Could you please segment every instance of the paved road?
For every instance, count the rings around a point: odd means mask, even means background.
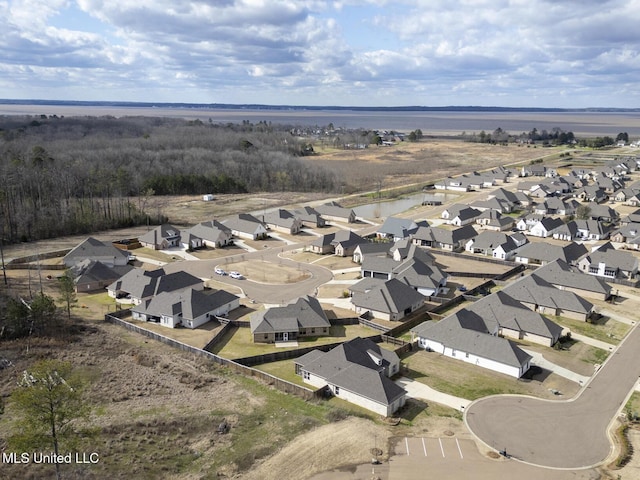
[[[519,396],[498,396],[481,399],[473,403],[466,409],[465,420],[470,430],[488,446],[498,450],[506,449],[516,459],[541,466],[563,468],[582,468],[595,465],[604,461],[613,450],[608,435],[609,426],[618,414],[637,383],[640,375],[640,363],[637,358],[640,347],[640,329],[635,327],[603,366],[576,398],[568,401],[551,401]]]
[[[303,281],[291,284],[268,284],[256,282],[249,279],[236,280],[227,276],[221,277],[215,276],[216,280],[241,288],[245,295],[259,303],[286,303],[307,294],[313,294],[317,288],[333,279],[333,273],[326,267],[292,260],[278,256],[281,252],[303,248],[305,244],[295,244],[283,247],[245,253],[213,260],[201,260],[174,262],[163,266],[168,273],[181,270],[188,272],[200,278],[212,278],[214,274],[214,265],[221,264],[255,260],[287,265],[309,272],[311,277]]]

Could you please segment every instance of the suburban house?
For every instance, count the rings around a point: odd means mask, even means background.
[[[288,234],[298,234],[303,226],[302,220],[289,211],[282,209],[277,209],[277,210],[270,212],[264,214],[261,219],[263,224],[269,229]]]
[[[453,206],[443,211],[441,217],[445,220],[447,224],[458,226],[458,227],[474,223],[476,218],[481,214],[480,210],[464,205],[453,205]]]
[[[544,238],[552,236],[552,232],[556,229],[565,224],[560,218],[548,217],[543,217],[542,219],[532,226],[530,228],[528,231],[528,235]]]
[[[412,237],[413,243],[420,246],[451,251],[458,251],[462,249],[467,241],[477,235],[477,231],[469,224],[458,228],[448,229],[440,227],[419,227]]]
[[[171,328],[183,327],[193,329],[197,328],[218,316],[226,316],[230,311],[239,307],[239,297],[223,290],[218,290],[209,294],[190,288],[178,291],[164,292],[145,300],[140,304],[132,308],[132,319],[156,323]]]
[[[64,256],[63,261],[66,267],[72,267],[77,263],[88,259],[99,262],[109,267],[128,265],[129,255],[127,252],[117,248],[110,244],[106,244],[92,237],[89,237],[71,250]]]
[[[523,232],[527,232],[535,225],[545,217],[542,215],[530,213],[518,219],[516,223],[516,229]]]
[[[590,202],[587,206],[589,210],[589,218],[595,220],[610,222],[617,220],[619,216],[618,212],[607,205],[602,205],[592,202]]]
[[[368,241],[351,231],[342,230],[337,232],[324,235],[313,241],[309,246],[309,251],[319,254],[333,253],[336,255],[344,257],[353,255],[357,246],[369,243]]]
[[[514,192],[506,190],[503,188],[498,188],[487,197],[490,198],[494,197],[500,200],[504,200],[510,204],[519,207],[528,207],[531,203],[531,199],[526,193],[518,191]]]
[[[513,259],[520,248],[524,246],[528,241],[524,235],[520,233],[509,235],[501,232],[487,231],[483,231],[476,237],[469,240],[465,246],[465,250],[469,252],[508,261]]]
[[[304,296],[285,306],[272,308],[254,313],[250,319],[251,334],[255,343],[270,343],[295,341],[299,338],[314,336],[329,336],[331,325],[318,300],[310,296]]]
[[[449,316],[437,322],[427,321],[411,329],[412,338],[417,340],[418,346],[428,351],[432,351],[459,360],[514,377],[519,378],[530,369],[532,357],[521,349],[513,342],[486,330],[486,325],[474,314],[462,310],[457,313]]]
[[[258,240],[267,238],[268,234],[266,225],[257,218],[250,214],[242,213],[226,219],[222,222],[227,228],[231,230],[233,236],[250,240]]]
[[[483,212],[489,210],[498,212],[502,214],[507,213],[511,213],[514,208],[514,204],[499,198],[494,197],[484,200],[479,200],[472,203],[470,207],[474,208]]]
[[[499,291],[478,300],[464,310],[476,314],[482,321],[489,332],[495,332],[500,336],[523,340],[547,346],[553,346],[561,336],[563,329],[559,325],[543,316],[540,311],[530,308],[503,291]]]
[[[200,247],[220,248],[232,243],[232,232],[228,227],[216,220],[212,220],[197,224],[192,227],[181,232],[181,243],[186,249],[192,242],[191,238],[196,238],[200,239]]]
[[[543,215],[557,215],[566,216],[575,214],[579,204],[575,199],[565,199],[558,197],[547,197],[544,202],[535,206],[532,213]]]
[[[351,301],[357,314],[370,312],[373,317],[397,322],[424,305],[425,297],[410,286],[396,278],[384,281],[370,278],[366,278],[349,288],[352,294]],[[361,283],[366,281],[366,289],[361,289]]]
[[[363,257],[361,269],[362,277],[386,280],[397,278],[425,296],[437,295],[446,286],[447,276],[441,269],[434,264],[434,259],[429,253],[419,249],[416,245],[409,243],[407,248],[400,244],[406,243],[401,240],[392,247],[387,254],[368,254]]]
[[[582,273],[561,260],[557,260],[536,269],[534,273],[536,277],[541,278],[561,290],[565,290],[575,293],[580,296],[600,300],[606,300],[610,297],[612,289],[603,279],[590,275]]]
[[[557,239],[570,241],[575,240],[601,240],[606,239],[609,235],[610,229],[601,222],[596,220],[587,220],[577,219],[564,224],[553,231],[553,238]]]
[[[109,285],[135,267],[128,265],[123,265],[110,267],[101,262],[87,258],[74,264],[70,269],[74,279],[75,289],[77,293],[103,290]]]
[[[395,241],[409,237],[416,232],[419,227],[428,227],[428,223],[425,221],[417,222],[410,219],[405,219],[391,216],[386,218],[386,219],[382,226],[377,230],[376,235],[378,238],[385,239],[390,239]]]
[[[353,223],[356,221],[356,217],[355,213],[352,209],[344,208],[336,202],[330,202],[316,207],[316,211],[326,220],[349,223]]]
[[[147,232],[138,238],[142,246],[155,250],[162,250],[180,246],[180,239],[181,233],[179,229],[170,224],[163,224]]]
[[[509,216],[503,216],[499,211],[493,210],[485,210],[475,219],[475,223],[480,226],[480,228],[487,230],[498,231],[496,232],[511,230],[515,224],[515,220]]]
[[[582,272],[604,278],[611,279],[619,278],[629,280],[635,280],[638,272],[638,267],[639,261],[633,254],[615,249],[609,242],[598,247],[583,258],[578,263],[578,267]]]
[[[588,253],[587,249],[584,245],[573,242],[563,246],[539,242],[532,242],[522,247],[516,256],[515,261],[519,263],[538,265],[543,265],[557,260],[561,260],[571,265],[576,264],[579,259]]]
[[[292,212],[294,216],[298,217],[302,222],[304,227],[317,228],[322,228],[326,226],[325,219],[312,207],[307,206],[300,209],[296,210]]]
[[[466,192],[471,190],[470,182],[466,178],[460,177],[456,178],[448,177],[444,179],[436,182],[434,184],[435,189],[457,191]]]
[[[638,245],[640,242],[640,223],[630,223],[622,226],[611,235],[611,241],[615,243],[619,243],[624,245],[624,248],[631,249],[638,249]]]
[[[573,195],[581,200],[581,201],[586,202],[602,203],[608,198],[604,190],[596,185],[588,185],[575,191]]]
[[[504,288],[500,293],[506,294],[532,310],[541,314],[566,317],[582,321],[588,320],[593,313],[594,305],[574,292],[567,290],[560,289],[538,276],[534,273],[524,277]]]
[[[121,302],[137,305],[141,304],[143,301],[163,292],[174,292],[187,289],[204,290],[204,284],[202,280],[184,271],[180,271],[168,274],[162,269],[148,271],[138,268],[134,268],[119,279],[108,286],[107,290],[110,297],[115,298]]]
[[[365,256],[370,255],[386,256],[389,252],[391,245],[385,242],[371,242],[359,244],[355,247],[353,255],[353,261],[356,263],[362,263]]]
[[[326,387],[331,394],[381,415],[387,417],[392,415],[406,403],[406,391],[388,378],[400,372],[400,360],[394,352],[381,348],[370,340],[357,337],[327,352],[314,350],[294,360],[296,373],[302,377],[304,382],[318,388]]]

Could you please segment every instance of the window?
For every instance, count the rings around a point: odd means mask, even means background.
[[[469,354],[467,351],[465,354],[466,359],[467,358],[469,358]]]
[[[340,387],[339,386],[335,386],[334,392],[336,396],[339,395],[340,389]]]
[[[303,371],[303,378],[306,380],[310,380],[310,373],[306,371]]]

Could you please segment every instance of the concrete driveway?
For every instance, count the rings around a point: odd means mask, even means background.
[[[471,403],[469,400],[440,392],[432,388],[427,385],[406,377],[402,377],[394,382],[405,389],[409,398],[415,398],[435,402],[462,411]]]
[[[608,435],[610,425],[619,413],[637,384],[640,373],[638,354],[640,350],[640,330],[635,326],[597,373],[574,399],[566,401],[553,401],[521,396],[494,396],[475,401],[465,410],[465,421],[469,429],[486,445],[497,450],[506,449],[515,459],[541,466],[561,468],[583,468],[603,463],[612,451],[612,445]]]

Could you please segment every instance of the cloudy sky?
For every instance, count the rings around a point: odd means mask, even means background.
[[[640,0],[221,0],[0,0],[0,98],[170,102],[380,106],[423,105],[477,105],[549,107],[640,107]]]

